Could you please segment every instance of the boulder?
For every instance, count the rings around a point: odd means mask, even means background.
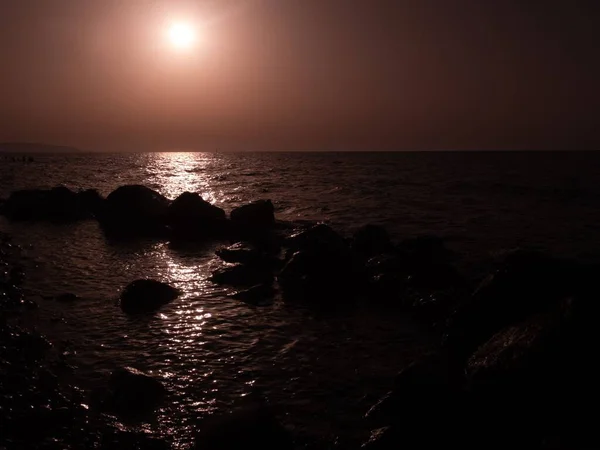
[[[155,409],[163,400],[167,392],[167,390],[159,380],[149,375],[134,368],[128,367],[115,369],[111,374],[108,383],[107,395],[104,401],[104,406],[108,409],[124,416],[129,416],[148,413]]]
[[[280,272],[277,277],[285,299],[290,300],[300,300],[310,302],[318,302],[322,305],[348,303],[348,301],[355,298],[362,279],[358,268],[354,265],[354,261],[346,255],[327,251],[323,249],[322,251],[298,251],[289,259]]]
[[[138,279],[126,286],[121,295],[120,300],[120,305],[123,311],[128,314],[153,312],[172,301],[179,296],[181,292],[177,289],[165,283],[150,279]]]
[[[303,230],[298,231],[286,238],[283,245],[288,249],[288,255],[290,256],[296,252],[302,251],[303,252],[336,254],[348,256],[350,254],[349,247],[344,239],[328,225],[320,223]]]
[[[428,266],[436,264],[444,264],[453,262],[456,254],[447,248],[443,239],[436,236],[423,235],[407,239],[401,242],[397,247],[398,252],[409,266]]]
[[[90,216],[90,212],[86,208],[82,201],[81,197],[75,192],[63,186],[61,186],[46,190],[37,189],[31,190],[22,190],[13,192],[6,201],[3,208],[5,214],[9,219],[16,220],[39,220],[62,221],[79,220]]]
[[[229,266],[218,269],[212,272],[210,279],[213,282],[217,284],[223,284],[238,287],[245,287],[254,286],[258,284],[270,284],[274,278],[272,272],[264,267],[238,264],[237,265]]]
[[[356,231],[353,236],[351,247],[353,251],[363,259],[366,260],[377,255],[391,251],[393,247],[387,230],[383,227],[371,224],[367,224]]]
[[[172,229],[175,238],[192,239],[202,239],[214,237],[223,237],[229,234],[229,223],[224,210],[213,205],[206,201],[197,193],[184,192],[171,203],[168,209],[168,222]]]
[[[573,288],[573,266],[567,262],[555,259],[537,252],[518,250],[508,254],[497,270],[485,279],[473,294],[456,309],[448,321],[447,330],[444,336],[444,345],[466,357],[495,333],[504,327],[518,322],[536,313],[543,312],[569,294]]]
[[[147,187],[139,185],[124,185],[109,194],[104,203],[104,207],[99,217],[100,222],[106,231],[115,235],[166,235],[167,217],[170,201],[159,193]]]
[[[290,450],[294,449],[293,440],[288,432],[278,421],[269,407],[259,402],[248,402],[248,404],[235,407],[231,412],[208,418],[201,422],[199,426],[199,431],[193,448],[197,450],[246,450],[252,448],[268,450]]]
[[[241,230],[249,229],[256,230],[262,230],[271,228],[275,225],[274,207],[271,200],[258,200],[249,204],[241,206],[232,210],[230,216],[232,223]]]
[[[230,263],[235,263],[265,267],[278,267],[281,262],[274,256],[270,253],[259,247],[250,243],[242,242],[238,242],[232,245],[218,249],[215,254],[224,261]]]
[[[251,288],[237,292],[231,295],[232,298],[236,299],[248,304],[256,306],[264,306],[272,304],[275,291],[272,284],[266,283],[253,286]]]
[[[78,192],[78,194],[82,207],[94,217],[98,218],[103,211],[105,199],[96,189],[89,189]]]

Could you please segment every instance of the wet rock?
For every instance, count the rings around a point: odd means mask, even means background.
[[[89,189],[78,192],[78,194],[82,207],[92,215],[92,216],[97,218],[102,212],[104,208],[104,204],[105,200],[99,192],[95,189]]]
[[[269,229],[275,225],[274,207],[271,200],[258,200],[249,204],[238,207],[231,211],[230,218],[234,225],[241,229]]]
[[[239,264],[218,269],[212,272],[210,279],[213,282],[217,284],[224,284],[234,286],[253,286],[259,284],[268,284],[272,282],[274,278],[272,272],[264,267]]]
[[[167,232],[167,217],[170,201],[159,193],[147,187],[139,185],[124,185],[109,194],[104,203],[104,207],[98,218],[101,224],[109,234],[129,236],[165,236]]]
[[[271,284],[258,284],[246,290],[239,291],[231,295],[232,298],[236,299],[255,306],[264,306],[272,304],[275,291]]]
[[[180,295],[179,290],[165,283],[150,279],[139,279],[129,284],[123,291],[120,298],[120,304],[123,311],[128,314],[151,312],[155,311],[164,305],[172,301]]]
[[[455,259],[455,254],[446,247],[443,239],[435,236],[424,235],[404,240],[397,247],[398,252],[409,266],[429,266],[437,264],[445,264],[450,263]]]
[[[351,247],[353,251],[365,260],[374,256],[388,252],[392,250],[392,244],[387,230],[383,227],[371,224],[367,224],[356,231],[353,236]]]
[[[167,393],[166,389],[159,380],[136,369],[129,367],[115,369],[111,374],[108,383],[107,395],[105,399],[105,407],[112,411],[124,416],[133,415],[150,412],[158,406],[162,401]]]
[[[320,251],[297,251],[284,266],[277,277],[285,299],[290,300],[300,300],[308,302],[317,302],[322,305],[329,304],[339,304],[348,303],[355,298],[361,279],[359,271],[354,262],[347,254],[334,253],[324,249]]]
[[[22,190],[13,192],[6,201],[3,208],[4,214],[9,218],[13,220],[35,220],[66,221],[82,219],[90,216],[90,212],[79,194],[63,186],[60,186],[47,190],[36,189],[32,190]]]
[[[219,249],[214,253],[224,261],[230,263],[235,263],[258,266],[265,267],[272,267],[276,268],[281,262],[271,254],[258,246],[243,242],[239,242],[229,246]]]
[[[172,228],[174,237],[182,239],[202,239],[227,236],[230,228],[229,223],[226,219],[226,215],[224,210],[213,205],[206,201],[197,193],[184,192],[172,202],[168,209],[168,222]]]
[[[72,293],[63,293],[54,297],[55,301],[63,303],[69,303],[79,301],[80,299],[78,296]]]
[[[272,411],[265,405],[257,402],[237,407],[229,413],[205,419],[199,426],[200,430],[196,439],[194,449],[199,450],[245,450],[252,448],[279,450],[290,450],[294,449],[292,437],[278,421]]]
[[[447,330],[444,337],[444,344],[455,352],[467,356],[496,332],[504,327],[522,320],[536,313],[543,312],[569,294],[573,288],[573,266],[568,262],[554,259],[540,253],[521,250],[509,253],[497,270],[485,280],[471,296],[459,306],[449,319]]]
[[[344,239],[328,225],[321,223],[307,229],[298,231],[290,236],[284,241],[284,245],[289,251],[289,256],[299,251],[317,253],[324,253],[345,255],[349,255],[349,247]]]
[[[375,426],[384,426],[403,423],[413,420],[412,416],[426,415],[431,419],[443,420],[447,414],[451,414],[455,406],[455,402],[465,397],[462,390],[463,382],[462,366],[457,364],[447,355],[443,353],[431,353],[410,364],[399,373],[395,380],[393,389],[369,409],[365,417]]]

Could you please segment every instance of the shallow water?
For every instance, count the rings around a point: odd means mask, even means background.
[[[118,365],[131,365],[162,377],[170,391],[169,401],[145,429],[159,435],[171,435],[178,446],[188,444],[198,419],[233,403],[240,396],[258,389],[277,406],[282,421],[307,443],[330,444],[340,437],[358,443],[369,432],[361,417],[374,399],[387,390],[396,371],[429,345],[413,323],[401,315],[367,309],[350,309],[323,316],[278,301],[270,307],[255,309],[226,298],[228,291],[207,281],[210,271],[221,264],[213,254],[219,243],[183,250],[172,249],[166,243],[149,241],[126,243],[108,241],[93,220],[70,225],[10,223],[0,218],[0,226],[24,246],[23,256],[28,276],[26,287],[30,296],[71,292],[83,297],[77,304],[65,305],[40,299],[34,323],[54,341],[64,344],[76,369],[73,382],[88,389],[101,385],[106,374]],[[595,259],[600,248],[600,154],[593,153],[250,154],[157,154],[36,156],[33,163],[0,161],[0,197],[18,188],[51,187],[60,184],[73,188],[97,188],[105,195],[118,186],[129,183],[145,184],[172,198],[186,190],[200,192],[204,198],[227,210],[256,198],[272,198],[278,218],[289,220],[326,220],[346,234],[366,222],[384,224],[396,238],[428,233],[449,237],[450,244],[464,256],[460,266],[475,278],[484,272],[490,254],[519,245],[535,245],[563,255]],[[114,303],[123,285],[145,275],[169,282],[183,290],[184,295],[151,318],[128,319]]]

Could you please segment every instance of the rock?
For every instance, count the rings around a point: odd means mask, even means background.
[[[282,425],[278,422],[272,411],[265,405],[258,403],[250,403],[250,404],[235,408],[232,412],[214,417],[209,417],[199,424],[200,429],[193,448],[197,450],[246,450],[252,448],[268,450],[290,450],[294,448],[292,438]]]
[[[235,263],[259,266],[264,267],[276,267],[281,263],[278,259],[256,246],[249,243],[239,242],[229,246],[219,249],[214,253],[224,261],[230,263]]]
[[[86,209],[81,197],[76,193],[65,187],[60,186],[47,190],[23,190],[13,192],[4,204],[4,214],[9,218],[13,220],[36,220],[67,221],[83,219],[90,216],[90,211]]]
[[[224,284],[234,286],[253,286],[259,284],[268,284],[272,282],[274,277],[271,271],[259,266],[244,265],[238,264],[239,265],[229,266],[213,271],[210,280],[217,284]]]
[[[169,303],[180,295],[179,290],[164,283],[150,279],[139,279],[126,286],[121,295],[120,304],[123,311],[128,314],[151,312],[155,311],[164,305]]]
[[[272,304],[275,291],[271,284],[258,284],[246,290],[243,290],[231,295],[232,298],[236,299],[255,306],[264,306]]]
[[[430,266],[436,264],[446,264],[452,262],[455,257],[453,252],[446,248],[445,243],[443,239],[435,236],[430,236],[424,235],[402,241],[397,247],[398,252],[406,262],[408,266]]]
[[[322,251],[297,251],[284,266],[277,278],[282,289],[284,298],[290,300],[300,300],[310,302],[318,302],[322,305],[347,303],[355,297],[361,279],[359,272],[352,259],[346,255],[332,252],[323,249]]]
[[[87,211],[94,217],[98,218],[98,217],[102,212],[104,208],[104,204],[105,200],[99,192],[95,189],[89,189],[82,191],[78,192],[78,194],[82,207]]]
[[[540,253],[519,250],[509,254],[497,270],[485,280],[481,284],[471,297],[461,304],[450,317],[444,339],[444,344],[455,352],[468,356],[481,344],[502,328],[522,320],[536,313],[543,312],[569,294],[569,290],[573,290],[573,268],[568,262],[554,259]]]
[[[455,406],[454,402],[464,397],[462,389],[463,381],[462,367],[454,362],[448,355],[441,353],[431,353],[410,364],[401,371],[396,378],[393,389],[375,404],[367,413],[365,417],[375,426],[384,426],[405,423],[412,419],[408,416],[425,414],[431,419],[436,418],[441,421],[447,414],[451,414]]]
[[[328,225],[321,223],[304,230],[299,231],[293,234],[284,241],[284,247],[289,248],[289,256],[298,251],[317,253],[324,253],[345,255],[349,255],[349,247],[343,238]]]
[[[107,232],[114,235],[131,236],[147,236],[166,235],[167,216],[170,202],[166,197],[147,187],[139,185],[124,185],[109,194],[104,203],[104,207],[98,218],[101,224]]]
[[[125,416],[142,414],[150,412],[158,406],[162,401],[167,393],[166,389],[159,380],[136,369],[129,367],[115,369],[110,376],[108,383],[108,390],[105,405],[108,409]]]
[[[229,224],[224,210],[213,205],[206,201],[197,193],[184,192],[172,202],[168,209],[168,221],[173,230],[173,234],[175,238],[191,239],[201,239],[227,236],[229,232]]]
[[[368,224],[356,230],[353,237],[351,247],[353,251],[365,260],[380,254],[388,252],[392,250],[392,244],[388,233],[386,229],[380,226]]]
[[[275,225],[274,208],[271,200],[258,200],[249,204],[238,207],[231,211],[230,218],[234,225],[241,229],[255,229],[262,230],[271,228]]]
[[[70,303],[70,302],[74,302],[80,300],[80,298],[76,295],[72,293],[65,293],[63,294],[57,295],[54,299],[59,302]]]

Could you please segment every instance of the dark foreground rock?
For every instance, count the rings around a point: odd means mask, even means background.
[[[142,279],[131,282],[123,291],[120,298],[120,305],[123,311],[128,314],[153,312],[177,298],[181,292],[177,289],[165,283],[150,279]]]
[[[3,205],[2,213],[12,220],[42,220],[62,222],[78,220],[92,217],[103,200],[99,196],[92,199],[90,192],[75,192],[63,186],[59,186],[48,190],[37,189],[33,190],[22,190],[13,192]]]
[[[184,192],[171,203],[168,209],[167,219],[172,231],[172,239],[197,240],[204,240],[210,238],[222,238],[228,236],[230,231],[230,225],[224,210],[213,205],[206,201],[197,193]]]
[[[159,380],[131,367],[125,367],[114,370],[110,375],[106,397],[104,401],[104,407],[121,415],[126,416],[133,416],[152,412],[163,400],[167,392],[166,389]]]
[[[112,235],[121,236],[167,236],[167,217],[170,201],[159,193],[147,187],[140,185],[124,185],[110,193],[106,199],[103,209],[98,218],[105,231]]]
[[[281,262],[270,252],[254,244],[245,242],[238,242],[227,247],[220,248],[214,253],[225,262],[232,263],[237,263],[241,264],[259,266],[267,268],[275,268],[279,266]]]
[[[194,449],[199,450],[246,450],[250,448],[258,448],[267,450],[293,450],[293,441],[290,435],[277,420],[273,413],[267,406],[256,401],[236,408],[229,413],[206,419],[198,426],[200,430],[196,439]]]
[[[254,306],[265,306],[273,303],[273,298],[275,294],[275,290],[272,284],[267,283],[253,286],[248,289],[239,291],[231,295],[232,298]]]
[[[238,265],[229,266],[213,271],[210,280],[217,284],[222,284],[237,287],[250,287],[259,284],[270,284],[274,278],[272,271],[265,267],[249,265],[237,264]]]
[[[231,220],[236,227],[241,230],[262,230],[272,228],[275,224],[274,207],[271,200],[258,200],[249,204],[241,206],[232,210],[230,214]]]
[[[351,247],[354,253],[355,253],[365,260],[378,255],[386,253],[391,251],[393,247],[390,237],[386,229],[380,226],[369,224],[367,224],[356,231],[353,236]]]

